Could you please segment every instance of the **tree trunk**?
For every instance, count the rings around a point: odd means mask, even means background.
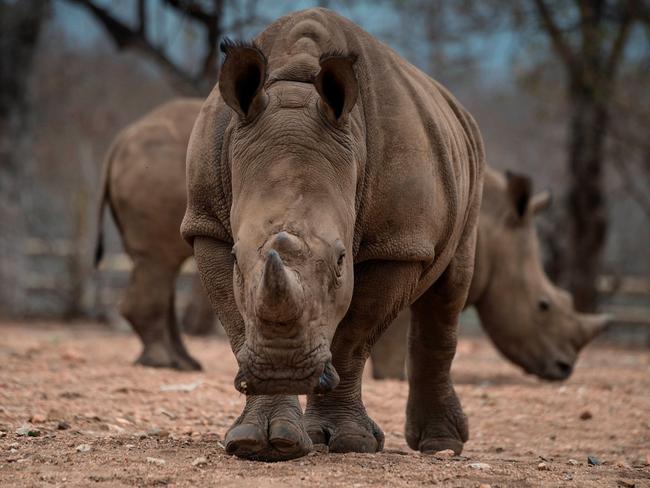
[[[47,12],[48,0],[23,0],[16,2],[0,2],[0,315],[10,316],[21,314],[24,298],[23,274],[24,270],[24,258],[22,248],[26,225],[23,209],[26,199],[23,192],[27,190],[26,176],[32,163],[29,115],[28,84],[29,76],[41,26]]]
[[[568,260],[568,274],[570,289],[573,294],[576,306],[580,311],[594,311],[598,304],[597,278],[599,274],[607,227],[607,213],[606,200],[603,182],[603,162],[608,115],[605,101],[606,93],[602,84],[572,83],[569,94],[570,116],[569,139],[569,191],[568,196],[570,244]]]

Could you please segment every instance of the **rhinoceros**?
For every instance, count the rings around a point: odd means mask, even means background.
[[[185,170],[185,154],[191,130],[203,101],[195,99],[179,99],[162,106],[120,132],[110,148],[104,162],[99,211],[97,245],[95,259],[97,265],[103,254],[102,221],[104,205],[109,204],[126,252],[132,259],[134,266],[121,305],[121,313],[130,323],[142,341],[143,350],[136,362],[142,365],[190,370],[200,369],[200,364],[188,354],[181,339],[174,309],[175,282],[182,264],[192,253],[192,249],[180,238],[179,229],[186,205]]]
[[[217,84],[203,105],[191,135],[187,157],[188,206],[181,226],[182,235],[192,246],[201,280],[230,340],[239,367],[234,387],[246,396],[246,407],[225,436],[226,452],[249,459],[280,460],[304,456],[316,442],[327,444],[331,452],[375,452],[383,448],[384,434],[366,412],[361,397],[362,372],[373,344],[402,309],[412,306],[408,373],[410,389],[407,405],[405,435],[409,447],[426,453],[449,449],[459,454],[468,436],[467,422],[449,375],[455,351],[458,319],[470,289],[485,157],[479,129],[471,116],[447,90],[353,23],[327,9],[311,9],[279,18],[250,43],[223,42],[225,57]],[[297,398],[300,394],[308,395],[304,416]]]
[[[473,278],[466,305],[476,307],[483,328],[502,354],[527,372],[548,380],[564,380],[571,374],[579,351],[606,326],[609,316],[598,314],[581,314],[575,311],[571,295],[551,283],[543,269],[534,217],[550,204],[550,194],[544,191],[532,196],[532,182],[528,177],[510,172],[501,173],[487,166],[485,174]],[[409,318],[401,315],[372,349],[373,376],[378,379],[390,378],[403,379],[405,374],[406,342]]]
[[[181,263],[191,256],[192,249],[180,238],[179,229],[186,203],[185,186],[185,154],[192,126],[200,110],[203,99],[176,99],[146,115],[121,133],[112,146],[106,161],[101,204],[108,203],[118,220],[126,249],[131,255],[140,276],[146,276],[163,269],[166,279],[157,281],[156,295],[152,296],[146,279],[138,278],[134,272],[122,310],[133,323],[143,342],[143,352],[137,362],[145,365],[193,369],[199,364],[188,358],[178,334],[173,306],[174,283]],[[550,283],[541,266],[534,217],[549,204],[548,192],[530,196],[530,180],[514,173],[506,176],[486,166],[474,273],[466,307],[474,305],[489,336],[503,354],[527,372],[548,379],[562,379],[570,373],[579,351],[604,325],[605,317],[575,313],[570,296]],[[406,337],[409,319],[405,310],[372,348],[372,371],[375,378],[405,378]],[[208,329],[213,322],[211,306],[200,283],[193,284],[194,326]],[[164,200],[168,211],[161,215],[159,200]],[[132,192],[136,181],[140,192]]]

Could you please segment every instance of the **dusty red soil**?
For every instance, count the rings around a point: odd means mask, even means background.
[[[369,412],[386,432],[386,449],[383,453],[340,455],[317,452],[298,460],[272,464],[245,461],[226,455],[221,442],[227,429],[239,413],[245,399],[231,387],[236,365],[227,344],[217,339],[189,339],[189,348],[205,365],[205,373],[182,373],[131,366],[140,346],[132,335],[114,332],[96,326],[0,323],[0,486],[352,486],[407,486],[430,485],[473,487],[481,486],[650,486],[650,355],[648,350],[592,346],[585,352],[572,379],[563,384],[546,384],[524,375],[500,358],[488,343],[480,339],[462,339],[454,366],[454,379],[470,423],[471,438],[462,457],[442,461],[408,450],[402,433],[407,384],[390,381],[365,380],[364,399]],[[164,385],[193,385],[192,391],[164,391]],[[596,456],[603,465],[587,466],[587,456]],[[25,425],[35,436],[21,436],[15,432]]]

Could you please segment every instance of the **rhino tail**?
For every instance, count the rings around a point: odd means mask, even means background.
[[[109,195],[109,177],[112,160],[116,151],[117,144],[113,143],[109,149],[103,163],[101,177],[97,206],[97,227],[94,254],[94,267],[97,269],[104,255],[104,227],[103,223],[106,203],[108,203]]]

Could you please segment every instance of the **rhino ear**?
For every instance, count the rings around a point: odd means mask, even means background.
[[[529,207],[532,215],[535,215],[540,212],[546,209],[551,205],[552,199],[552,195],[550,191],[546,190],[541,192],[534,195],[530,201]]]
[[[507,187],[508,195],[519,217],[523,217],[526,213],[531,197],[532,183],[531,179],[527,176],[508,171],[506,171]]]
[[[335,52],[334,54],[325,54],[319,59],[320,69],[314,80],[314,85],[321,99],[324,112],[330,121],[337,124],[343,123],[356,103],[359,89],[353,66],[357,59],[356,54],[344,55]]]
[[[226,56],[222,66],[219,78],[219,88],[221,95],[228,106],[238,113],[243,120],[251,120],[264,110],[268,102],[268,97],[264,89],[267,73],[267,61],[260,49],[253,44],[248,44],[225,39],[220,46],[221,50]]]

